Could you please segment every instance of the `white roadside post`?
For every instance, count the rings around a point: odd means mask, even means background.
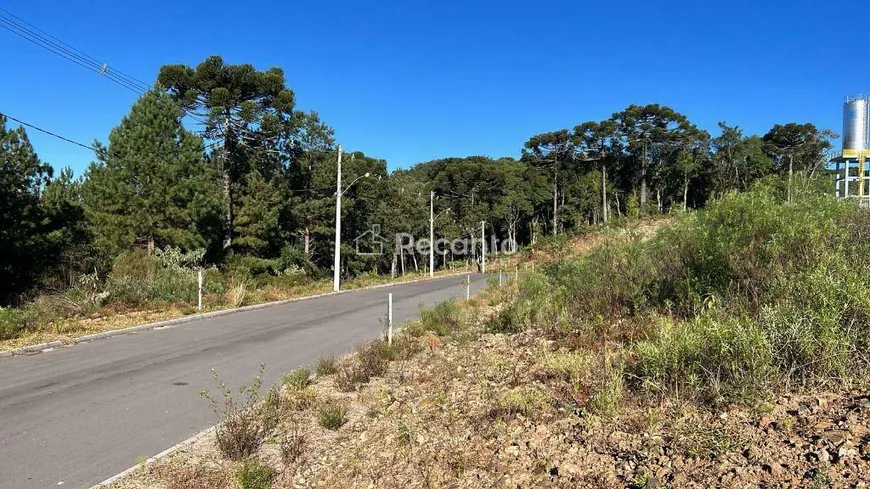
[[[499,270],[499,285],[501,286],[503,283],[503,274],[502,270]]]
[[[201,268],[198,271],[198,303],[197,310],[200,311],[202,310],[202,302],[203,280],[203,272]]]
[[[435,195],[434,190],[430,192],[430,227],[429,254],[429,277],[432,278],[434,277],[434,212],[434,197]]]
[[[514,280],[515,282],[518,281],[519,276],[518,269],[518,264],[515,264],[515,275]]]
[[[336,207],[335,230],[334,263],[333,291],[338,292],[340,287],[340,256],[341,234],[341,198],[342,194],[341,183],[341,169],[342,147],[338,146],[337,173]]]
[[[470,299],[470,274],[467,274],[466,285],[466,301],[469,301]]]
[[[392,346],[393,326],[393,294],[389,292],[388,299],[388,330],[387,335],[388,345]]]

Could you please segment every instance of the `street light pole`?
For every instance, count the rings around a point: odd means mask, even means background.
[[[434,210],[434,191],[430,191],[430,238],[429,242],[430,246],[429,259],[429,274],[430,278],[434,277]]]
[[[342,148],[340,145],[338,148],[337,171],[336,209],[335,241],[334,256],[334,266],[333,289],[337,293],[340,288],[340,252],[341,230],[341,199],[342,195],[341,182],[341,170]]]

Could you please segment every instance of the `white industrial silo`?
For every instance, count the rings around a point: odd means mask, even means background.
[[[844,156],[848,153],[854,152],[859,153],[868,148],[868,99],[863,96],[845,99],[843,110],[843,150]]]

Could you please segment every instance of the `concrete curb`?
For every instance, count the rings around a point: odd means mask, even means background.
[[[144,468],[153,463],[169,456],[185,447],[189,446],[212,433],[216,429],[216,425],[206,429],[171,447],[147,459],[144,463],[138,464],[99,483],[89,489],[98,489],[103,488],[132,473],[140,468]]]
[[[427,277],[406,281],[381,284],[353,289],[349,289],[293,298],[253,305],[227,309],[181,317],[173,319],[139,325],[121,329],[102,332],[71,339],[67,342],[55,341],[27,346],[11,350],[0,351],[0,358],[41,352],[50,349],[108,338],[175,325],[189,323],[221,316],[296,302],[357,291],[370,290],[398,285],[417,283],[429,280],[436,280],[458,276],[474,272],[460,272],[431,278]]]

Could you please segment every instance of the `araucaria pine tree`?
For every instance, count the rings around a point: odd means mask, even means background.
[[[181,123],[183,112],[167,94],[152,89],[135,103],[130,112],[110,134],[108,147],[99,147],[98,161],[90,166],[84,191],[85,210],[98,248],[109,256],[136,245],[143,246],[149,250],[170,245],[186,249],[209,248],[220,235],[220,195],[212,171],[206,161],[202,138],[184,128]]]

